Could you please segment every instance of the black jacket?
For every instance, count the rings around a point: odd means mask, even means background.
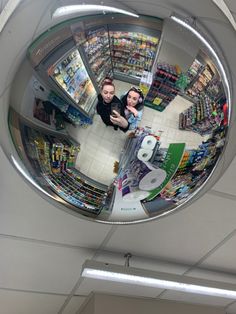
[[[105,103],[100,93],[98,96],[98,100],[96,108],[97,110],[97,112],[100,116],[103,122],[108,126],[116,126],[111,122],[110,117],[110,116],[112,112],[112,107],[113,105],[117,105],[119,107],[121,116],[125,117],[124,108],[124,106],[117,96],[114,96],[111,103]],[[129,123],[127,127],[127,128],[118,127],[123,131],[126,132],[129,128]]]

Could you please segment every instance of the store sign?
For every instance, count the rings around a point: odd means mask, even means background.
[[[43,39],[37,44],[36,42],[29,50],[30,55],[30,59],[34,67],[38,65],[52,50],[58,46],[67,39],[73,36],[72,35],[70,28],[71,27],[67,27],[52,33],[43,34]]]
[[[148,218],[148,216],[142,205],[139,200],[135,200],[131,201],[128,202],[124,200],[122,196],[122,192],[116,188],[114,194],[115,194],[114,198],[114,202],[112,208],[112,210],[109,217],[109,221],[121,221],[125,220],[127,221],[131,221],[134,219],[143,219]]]
[[[149,201],[154,199],[164,188],[174,175],[176,172],[182,159],[184,152],[185,147],[185,143],[172,143],[174,144],[170,144],[165,159],[161,168],[166,171],[166,177],[162,184],[157,188],[151,191],[150,190],[150,195],[148,196],[146,200]]]

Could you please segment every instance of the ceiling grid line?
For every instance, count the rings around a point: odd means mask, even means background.
[[[235,195],[228,193],[219,191],[212,189],[206,193],[208,194],[220,197],[221,198],[227,199],[231,200],[236,201],[236,195]]]
[[[69,303],[75,294],[76,291],[80,286],[84,279],[80,275],[76,283],[69,294],[58,312],[58,314],[63,314],[63,312],[66,307]],[[100,245],[95,251],[91,259],[96,259],[98,255],[102,249],[109,241],[114,232],[116,231],[117,227],[116,225],[113,225],[110,229],[106,235],[104,239]]]
[[[26,293],[38,294],[47,295],[65,296],[67,296],[67,294],[59,293],[49,292],[33,290],[19,289],[12,288],[8,288],[0,287],[0,290],[15,292]]]
[[[230,233],[221,241],[209,251],[204,256],[191,266],[185,271],[183,272],[182,276],[184,276],[198,267],[199,269],[199,265],[201,265],[204,260],[205,260],[214,253],[221,247],[236,234],[236,229],[235,229]],[[166,289],[156,296],[156,298],[160,299],[163,295],[169,291]]]
[[[77,249],[75,250],[82,249],[89,249],[94,250],[94,248],[92,247],[75,245],[63,243],[56,242],[44,240],[29,238],[27,237],[17,236],[6,234],[0,234],[0,238],[4,238],[12,240],[28,242],[32,243],[36,243],[49,246],[66,248],[73,249]]]
[[[236,301],[232,301],[232,302],[225,306],[224,308],[226,312],[225,314],[227,314],[227,309],[234,304],[236,304]]]
[[[228,241],[234,236],[236,235],[236,229],[235,229],[231,232],[221,241],[210,250],[200,259],[188,269],[182,274],[185,275],[192,271],[200,265],[209,257],[225,244]]]

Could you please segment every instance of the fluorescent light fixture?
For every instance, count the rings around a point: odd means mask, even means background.
[[[87,260],[83,266],[81,276],[95,279],[104,280],[129,284],[138,285],[162,289],[181,291],[187,293],[191,293],[225,298],[236,299],[236,285],[219,282],[200,279],[184,276],[151,271],[129,267],[103,263],[94,261]]]
[[[139,18],[139,15],[136,14],[129,11],[113,7],[101,5],[91,5],[83,4],[81,5],[71,5],[60,7],[56,9],[52,16],[54,18],[62,17],[63,16],[72,14],[76,13],[89,12],[94,11],[114,13],[119,13]]]
[[[175,15],[171,15],[170,18],[190,31],[206,46],[211,53],[215,59],[222,75],[223,80],[225,84],[226,90],[227,88],[228,99],[228,103],[231,104],[231,95],[228,78],[223,65],[219,57],[208,41],[193,27],[185,21]],[[229,115],[230,117],[231,108],[229,105]]]

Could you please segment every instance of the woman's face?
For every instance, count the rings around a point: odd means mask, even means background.
[[[115,92],[114,86],[110,85],[104,85],[102,90],[101,93],[103,99],[106,103],[110,103],[112,100],[114,96]]]
[[[138,103],[140,97],[139,93],[138,93],[134,91],[130,91],[127,96],[127,105],[130,106],[135,107]]]

